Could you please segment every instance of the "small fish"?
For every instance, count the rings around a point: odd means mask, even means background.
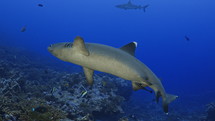
[[[81,94],[81,97],[84,97],[88,92],[87,91],[83,91]]]
[[[185,37],[185,40],[190,41],[190,39],[187,35],[183,36]]]
[[[106,86],[107,84],[107,82],[103,81],[102,82],[102,86]]]
[[[65,83],[64,85],[65,87],[69,87],[69,83]]]
[[[26,30],[26,27],[24,26],[23,26],[20,31],[23,32],[27,31]]]
[[[40,113],[44,113],[48,111],[49,110],[45,107],[43,106],[39,106],[31,109],[33,110],[31,111],[35,111]]]
[[[39,7],[43,7],[45,5],[41,4],[38,4]]]

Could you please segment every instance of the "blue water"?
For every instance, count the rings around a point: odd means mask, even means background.
[[[124,4],[128,2],[127,0],[0,0],[0,44],[14,47],[23,48],[53,58],[47,49],[50,44],[67,41],[72,41],[78,35],[83,37],[86,42],[100,43],[116,47],[120,47],[132,41],[138,42],[138,47],[136,51],[136,57],[149,66],[152,70],[161,80],[167,92],[172,94],[176,94],[180,97],[191,97],[197,95],[205,102],[212,102],[215,98],[215,81],[214,77],[215,63],[215,0],[132,0],[132,3],[138,5],[150,5],[144,14],[143,10],[125,10],[114,7],[120,4]],[[142,91],[138,91],[134,93],[139,97],[144,95]],[[19,32],[23,26],[27,27],[25,32]],[[185,36],[190,37],[189,41],[185,40]],[[38,4],[43,4],[43,7],[39,7]],[[72,67],[77,65],[68,64]],[[185,98],[179,98],[180,101]]]

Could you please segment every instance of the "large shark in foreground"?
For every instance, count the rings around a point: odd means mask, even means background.
[[[162,102],[163,108],[165,113],[168,113],[168,104],[177,98],[178,96],[167,94],[161,82],[155,74],[144,64],[136,58],[134,56],[135,51],[137,44],[136,42],[132,42],[120,48],[116,48],[100,44],[92,43],[85,43],[81,37],[76,37],[73,43],[71,42],[59,43],[48,46],[48,51],[58,58],[64,61],[73,63],[82,66],[87,80],[90,85],[93,84],[93,75],[95,70],[112,74],[122,78],[128,80],[132,81],[133,90],[144,89],[145,87],[149,87],[153,89],[156,95],[157,102],[161,96],[162,98]]]

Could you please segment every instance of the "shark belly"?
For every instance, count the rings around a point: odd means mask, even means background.
[[[127,80],[138,81],[140,76],[140,73],[136,69],[135,65],[139,65],[137,63],[138,61],[132,56],[121,50],[120,49],[102,45],[96,44],[86,44],[88,49],[91,55],[83,57],[82,62],[79,61],[79,65],[95,70],[112,74],[113,75],[120,77]]]
[[[137,76],[138,78],[138,73],[133,69],[128,66],[130,65],[126,65],[116,60],[111,60],[111,59],[109,60],[104,58],[102,59],[95,60],[93,59],[89,59],[88,63],[89,62],[86,66],[88,66],[88,67],[98,71],[109,73],[117,76],[127,80],[136,80]]]

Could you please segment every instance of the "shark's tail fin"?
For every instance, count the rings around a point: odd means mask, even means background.
[[[168,107],[169,103],[170,103],[176,99],[177,97],[178,99],[178,96],[169,94],[166,94],[166,98],[163,98],[162,102],[163,104],[163,109],[166,114],[168,114]]]

